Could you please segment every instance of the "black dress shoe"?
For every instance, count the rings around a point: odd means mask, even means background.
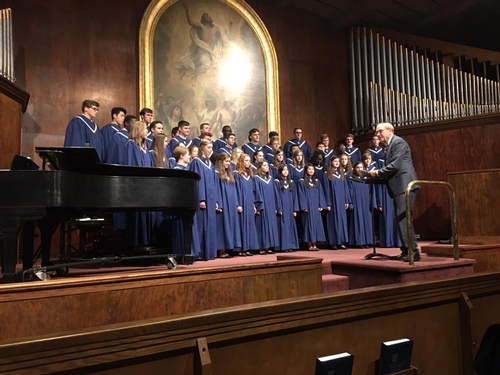
[[[401,255],[397,256],[397,260],[399,260],[407,262],[409,261],[409,257],[408,254],[399,254]],[[416,261],[420,261],[421,259],[419,252],[414,252],[413,255],[413,260]]]

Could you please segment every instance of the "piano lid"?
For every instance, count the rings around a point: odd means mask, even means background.
[[[179,177],[200,180],[200,176],[194,172],[181,170],[152,167],[147,167],[131,166],[101,163],[95,149],[91,147],[44,147],[40,146],[35,148],[40,157],[49,165],[50,169],[55,170],[75,172],[87,174],[110,176],[125,176],[148,177]]]

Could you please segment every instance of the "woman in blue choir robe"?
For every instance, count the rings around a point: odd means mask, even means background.
[[[298,148],[293,152],[292,156],[292,160],[290,164],[289,165],[289,174],[291,179],[297,184],[300,179],[303,178],[304,174],[304,169],[305,163],[303,157],[303,152]]]
[[[277,215],[279,238],[279,246],[275,249],[278,251],[287,252],[291,252],[299,248],[298,235],[295,220],[296,215],[299,210],[297,195],[297,189],[295,184],[289,176],[288,168],[285,164],[281,164],[277,170],[277,178],[275,179],[275,183],[277,191],[277,202],[278,217]]]
[[[243,151],[241,147],[234,147],[231,154],[231,160],[230,162],[231,166],[231,170],[234,171],[236,170],[236,166],[238,162],[239,157],[243,154]]]
[[[316,244],[319,241],[326,241],[323,225],[321,213],[324,209],[328,209],[325,199],[323,189],[320,181],[315,178],[315,167],[311,164],[307,164],[305,168],[304,176],[298,183],[298,197],[299,207],[302,212],[302,218],[303,228],[302,239],[307,245],[309,251],[318,251]]]
[[[370,191],[370,185],[368,184],[348,180],[351,201],[350,204],[351,210],[349,230],[349,244],[352,246],[356,246],[362,248],[368,248],[373,241],[373,234],[371,210],[373,207],[372,197]],[[364,163],[360,160],[354,164],[352,175],[356,178],[361,178],[361,171],[364,170]]]
[[[270,170],[272,178],[275,179],[278,177],[278,170],[280,166],[285,164],[284,158],[284,154],[283,150],[280,148],[275,151],[273,161],[271,165],[270,163]]]
[[[377,197],[377,204],[379,212],[379,229],[380,247],[400,247],[401,243],[398,234],[398,226],[396,221],[393,201],[388,192],[386,185],[382,184],[376,185]],[[385,164],[385,160],[382,158],[377,161],[377,169],[383,168]]]
[[[168,139],[165,135],[160,133],[152,136],[152,142],[149,150],[153,166],[160,168],[170,168],[170,164],[165,152],[166,147],[168,143]]]
[[[324,175],[323,185],[327,204],[332,208],[326,212],[326,235],[328,244],[334,249],[346,249],[345,243],[348,243],[348,232],[346,211],[349,206],[348,187],[344,175],[343,170],[340,166],[340,160],[338,156],[334,156],[330,159],[327,171]]]
[[[238,206],[237,191],[234,177],[230,163],[231,159],[229,155],[225,153],[217,154],[215,166],[215,171],[218,178],[218,184],[220,200],[219,203],[219,209],[216,216],[217,220],[217,249],[219,258],[230,258],[228,251],[234,251],[239,252],[241,249],[241,231],[238,219],[238,213],[242,208]]]
[[[126,165],[144,167],[152,167],[151,158],[146,146],[145,140],[147,136],[147,127],[146,123],[137,120],[129,130],[129,139],[125,145],[125,150],[123,154],[121,164]],[[142,246],[150,244],[152,230],[155,221],[151,212],[127,212],[125,220],[127,243],[132,246]]]
[[[200,180],[198,184],[198,197],[199,205],[194,217],[193,232],[192,253],[194,260],[206,260],[215,259],[217,252],[217,240],[216,211],[219,201],[216,177],[214,167],[210,159],[212,152],[212,142],[207,140],[202,140],[200,143],[198,157],[194,158],[190,164],[190,170],[200,175]]]
[[[256,174],[254,178],[255,185],[256,203],[257,214],[256,217],[256,225],[259,243],[260,254],[273,254],[274,252],[270,249],[279,246],[277,222],[276,216],[277,214],[277,199],[274,181],[270,175],[268,161],[264,161],[258,164]]]
[[[252,256],[251,251],[259,249],[259,245],[257,237],[256,222],[255,213],[256,215],[254,184],[254,176],[251,161],[251,157],[247,154],[242,154],[239,158],[234,173],[237,191],[237,197],[238,217],[241,230],[241,251],[237,253],[240,256]]]

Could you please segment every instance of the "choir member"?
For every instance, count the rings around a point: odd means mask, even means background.
[[[125,151],[123,155],[123,159],[121,164],[142,167],[152,167],[151,158],[146,146],[145,141],[147,134],[147,127],[145,122],[140,121],[136,121],[130,129],[129,139],[125,145]],[[152,229],[156,222],[156,216],[149,212],[128,212],[126,215],[126,234],[128,244],[132,246],[142,246],[150,244]],[[136,193],[141,194],[141,192]]]
[[[350,206],[351,210],[349,228],[349,244],[352,246],[356,246],[362,248],[368,248],[373,242],[373,233],[372,216],[371,211],[373,204],[370,191],[370,185],[368,184],[356,182],[349,179],[349,189],[351,201]],[[364,163],[360,160],[354,164],[352,173],[353,177],[362,179],[361,173],[364,169]]]
[[[216,211],[219,199],[218,195],[217,182],[213,164],[210,160],[210,156],[212,153],[212,143],[207,140],[201,140],[199,148],[198,156],[194,158],[190,164],[188,169],[200,175],[200,180],[198,184],[198,207],[194,217],[193,231],[192,252],[193,258],[197,260],[201,259],[205,260],[214,259],[216,255],[217,240],[216,235],[217,231],[216,224]]]
[[[64,147],[93,147],[101,161],[104,161],[104,146],[101,131],[95,122],[93,121],[99,112],[99,104],[97,101],[89,100],[84,100],[81,107],[82,110],[82,114],[71,119],[66,128],[64,143]]]
[[[201,134],[206,133],[210,133],[211,131],[210,125],[207,123],[203,123],[201,124],[200,125],[200,136],[193,138],[192,142],[193,142],[194,145],[199,146],[201,139]]]
[[[163,134],[155,134],[152,139],[152,143],[149,151],[150,153],[153,166],[161,168],[170,168],[170,164],[168,159],[166,156],[165,151],[168,141],[167,137]]]
[[[124,128],[112,135],[109,151],[108,149],[107,152],[108,163],[116,164],[120,164],[125,150],[125,145],[129,138],[129,130],[137,120],[136,116],[130,115],[126,115],[124,122]]]
[[[254,179],[255,183],[256,205],[257,210],[256,219],[256,225],[259,244],[259,254],[273,254],[272,248],[279,247],[277,222],[276,218],[277,212],[277,195],[274,182],[270,175],[268,161],[264,161],[258,164]]]
[[[291,155],[290,150],[291,148],[294,144],[299,146],[299,147],[302,151],[304,156],[304,160],[308,160],[309,161],[312,155],[312,151],[308,143],[302,139],[303,133],[302,129],[300,128],[295,128],[294,131],[295,138],[290,139],[284,146],[284,150],[285,154],[287,157]]]
[[[233,251],[240,252],[242,247],[241,242],[241,231],[238,219],[238,215],[243,209],[238,205],[237,190],[234,175],[231,168],[229,155],[225,153],[220,153],[216,159],[215,170],[218,177],[218,184],[220,200],[219,203],[219,209],[216,216],[217,236],[217,249],[219,258],[231,258],[227,251]]]
[[[315,243],[326,240],[323,225],[321,213],[324,209],[329,209],[326,204],[324,193],[321,183],[315,176],[315,167],[311,164],[307,164],[304,173],[304,177],[298,181],[298,197],[299,207],[302,212],[302,220],[303,226],[302,237],[302,241],[307,244],[309,251],[319,251]]]
[[[333,156],[328,164],[327,171],[324,175],[323,184],[327,204],[331,207],[330,211],[326,211],[326,234],[327,242],[334,250],[341,249],[346,249],[345,243],[348,243],[348,232],[346,211],[349,207],[348,186],[344,176],[343,169],[340,165],[340,160],[338,156]]]
[[[126,109],[119,107],[113,107],[111,111],[111,123],[107,124],[101,129],[101,133],[103,141],[103,161],[108,163],[109,156],[108,154],[112,147],[112,139],[113,135],[123,129],[125,117],[127,113]]]
[[[292,155],[292,160],[290,164],[289,165],[289,172],[290,176],[295,183],[297,183],[302,177],[303,179],[304,171],[305,161],[304,161],[302,149],[301,151],[299,147]]]
[[[296,215],[299,210],[297,194],[297,190],[295,184],[289,175],[288,167],[284,164],[280,164],[277,170],[277,176],[275,181],[277,192],[277,215],[279,240],[279,244],[276,248],[277,251],[287,252],[291,252],[299,248],[298,239],[298,235],[295,220]]]
[[[259,249],[259,244],[257,239],[256,220],[255,215],[257,212],[255,205],[254,180],[253,170],[250,156],[247,154],[243,154],[239,157],[234,174],[236,183],[238,200],[237,205],[239,222],[241,230],[241,251],[237,255],[244,256],[252,256],[251,251]]]
[[[243,152],[249,155],[252,160],[254,152],[260,149],[261,149],[261,147],[259,143],[260,139],[260,133],[258,129],[257,128],[253,128],[249,131],[248,138],[249,142],[242,145],[242,148]]]
[[[191,145],[192,141],[188,138],[190,134],[190,123],[184,120],[180,120],[178,126],[179,134],[173,137],[170,141],[167,147],[167,155],[169,158],[173,156],[173,151],[177,146],[181,145],[187,148]]]
[[[361,160],[362,156],[361,152],[358,148],[353,145],[354,141],[354,135],[352,134],[347,134],[345,138],[345,144],[346,142],[344,154],[345,152],[349,157],[351,161],[351,163],[353,166],[356,162]]]

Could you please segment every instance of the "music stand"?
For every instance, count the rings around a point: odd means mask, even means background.
[[[372,221],[372,236],[373,248],[372,253],[365,255],[364,259],[369,260],[374,258],[378,258],[390,260],[394,259],[393,257],[385,254],[379,253],[376,251],[375,230],[375,225],[374,210],[372,207],[371,211]],[[350,177],[351,181],[353,181],[357,183],[361,183],[370,185],[370,195],[372,195],[372,190],[374,187],[374,185],[387,185],[387,180],[380,178],[359,177],[352,175]],[[368,176],[368,173],[363,173],[362,176]],[[365,170],[361,172],[366,172]]]

